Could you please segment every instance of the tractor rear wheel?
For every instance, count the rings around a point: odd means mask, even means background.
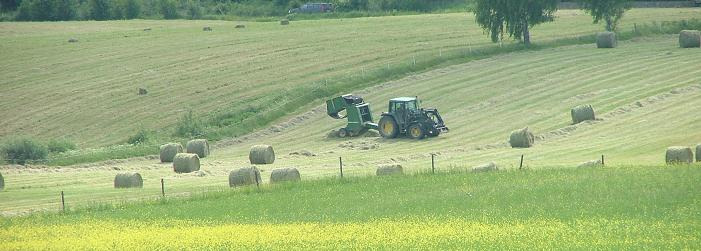
[[[399,128],[396,122],[393,117],[387,116],[383,116],[380,120],[378,126],[378,130],[382,137],[387,138],[396,138],[399,132]]]
[[[413,139],[423,139],[425,136],[425,132],[421,126],[419,125],[421,124],[413,124],[408,128],[408,132],[407,134]]]

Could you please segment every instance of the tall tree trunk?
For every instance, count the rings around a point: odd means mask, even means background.
[[[530,34],[528,22],[527,20],[524,20],[523,30],[523,34],[524,40],[523,40],[525,45],[528,46],[531,44],[530,39]]]
[[[607,17],[605,18],[606,24],[606,30],[610,32],[614,31],[613,30],[613,22],[611,18],[612,17]]]

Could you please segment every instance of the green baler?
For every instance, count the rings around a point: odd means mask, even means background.
[[[327,101],[327,112],[330,117],[337,119],[341,119],[348,118],[348,123],[345,128],[341,128],[338,132],[338,137],[354,136],[359,135],[370,129],[378,129],[378,125],[373,122],[371,111],[367,102],[366,104],[361,97],[348,94]],[[344,115],[340,114],[345,111]]]

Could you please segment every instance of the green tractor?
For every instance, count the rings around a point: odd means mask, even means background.
[[[420,108],[420,102],[417,97],[407,97],[390,99],[388,111],[382,113],[379,124],[374,123],[369,105],[361,97],[349,94],[332,99],[327,101],[327,114],[331,117],[337,119],[348,118],[348,123],[346,127],[340,129],[338,132],[338,137],[356,136],[362,134],[370,129],[378,130],[381,136],[385,138],[394,138],[403,135],[416,139],[422,139],[426,137],[434,137],[449,130],[445,125],[437,109],[433,108]],[[340,114],[345,111],[345,116]]]

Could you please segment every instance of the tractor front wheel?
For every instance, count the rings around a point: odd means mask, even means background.
[[[412,124],[408,129],[408,135],[413,139],[423,139],[425,136],[425,132],[420,125],[421,124]]]
[[[399,132],[399,128],[396,122],[393,117],[387,116],[383,116],[380,120],[378,126],[378,130],[382,137],[387,138],[396,138]]]
[[[346,138],[344,137],[348,136],[348,132],[345,128],[341,128],[338,132],[338,136],[341,138]]]

